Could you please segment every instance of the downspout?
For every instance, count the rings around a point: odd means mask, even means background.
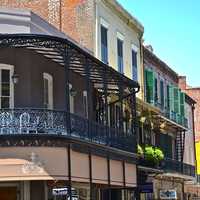
[[[196,150],[195,135],[195,127],[194,116],[195,104],[192,104],[192,124],[193,138],[194,148],[194,152],[195,166],[195,176],[197,173],[197,165],[196,154]]]

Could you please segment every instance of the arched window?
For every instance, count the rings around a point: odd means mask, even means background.
[[[52,75],[51,75],[47,73],[43,73],[43,90],[44,88],[43,95],[43,100],[44,108],[51,109],[53,109],[53,79]]]
[[[13,108],[14,106],[14,86],[12,81],[12,77],[14,72],[14,66],[5,64],[0,64],[0,108]]]

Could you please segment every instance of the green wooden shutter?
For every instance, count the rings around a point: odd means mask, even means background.
[[[185,93],[181,92],[180,93],[180,115],[183,117],[185,117]]]
[[[148,103],[152,103],[153,105],[154,101],[154,84],[155,78],[154,80],[154,75],[153,71],[151,71],[145,70],[146,80],[145,78],[146,82],[146,98]]]
[[[180,93],[180,122],[183,126],[184,125],[185,115],[185,94],[181,92]]]
[[[179,107],[180,109],[179,102],[180,104],[179,95],[179,88],[175,87],[174,88],[174,112],[177,114],[179,114],[179,109],[180,111]]]

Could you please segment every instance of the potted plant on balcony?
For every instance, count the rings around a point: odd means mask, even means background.
[[[162,160],[164,159],[164,155],[162,151],[162,150],[157,147],[149,146],[145,146],[144,151],[144,158],[146,165],[154,167],[159,165]]]

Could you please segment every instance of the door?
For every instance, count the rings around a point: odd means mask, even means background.
[[[0,187],[0,199],[3,200],[17,200],[17,187]]]

